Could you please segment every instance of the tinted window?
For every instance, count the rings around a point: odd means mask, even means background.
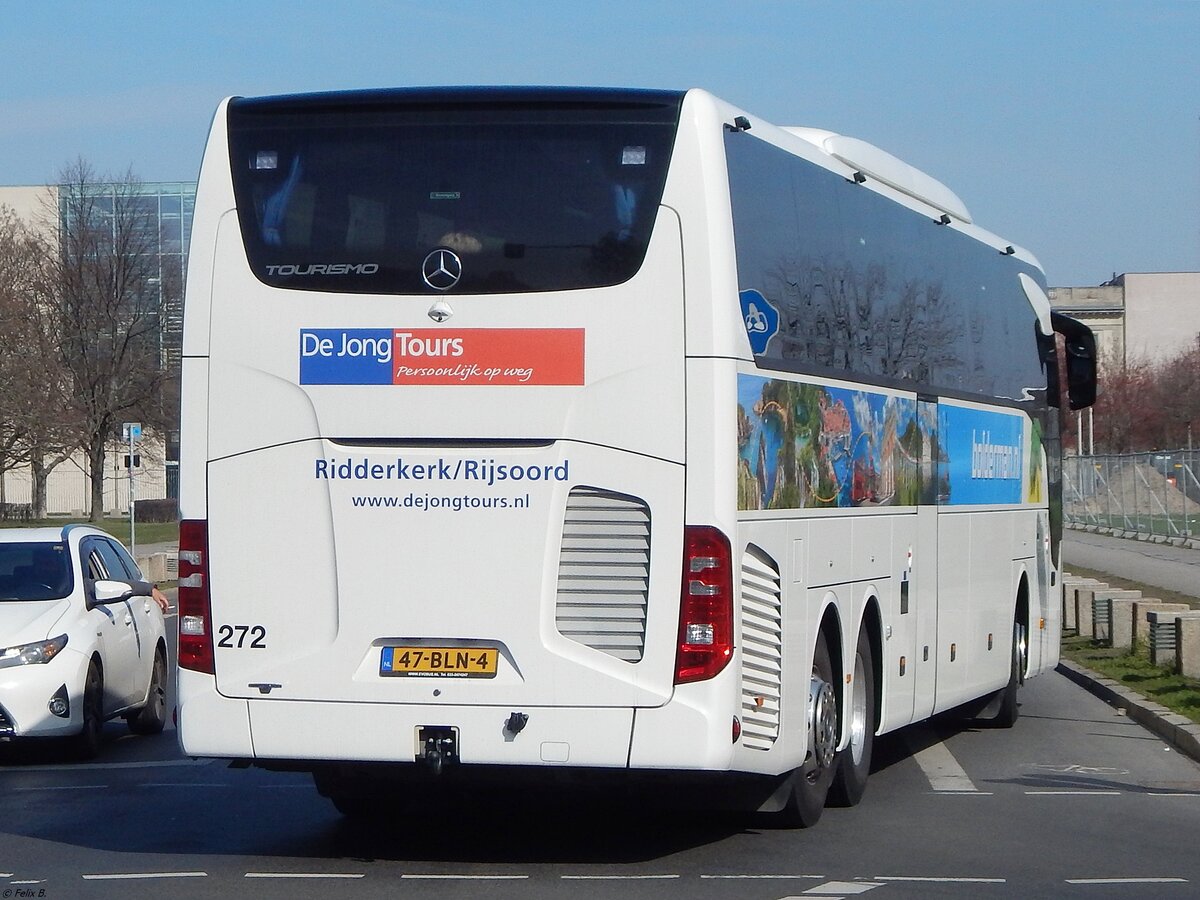
[[[0,543],[0,602],[57,599],[67,596],[72,589],[71,568],[67,550],[63,543]]]
[[[134,576],[136,568],[126,554],[110,541],[97,538],[86,541],[82,547],[86,560],[89,578],[93,580],[127,580]]]
[[[828,374],[848,373],[865,380],[1020,400],[1046,388],[1036,337],[1036,316],[1017,279],[1022,270],[1041,282],[1040,273],[1008,256],[807,161],[743,133],[727,133],[726,142],[740,290],[758,290],[779,312],[779,331],[766,346],[760,362],[787,361],[789,368]]]
[[[539,99],[481,94],[418,96],[396,91],[390,94],[347,95],[322,101],[233,101],[229,111],[232,170],[242,232],[253,273],[265,283],[286,288],[356,292],[435,293],[422,276],[423,262],[440,247],[454,251],[461,260],[461,277],[450,293],[541,291],[612,285],[629,279],[641,264],[660,201],[677,121],[678,96],[625,94],[603,102],[574,94]]]

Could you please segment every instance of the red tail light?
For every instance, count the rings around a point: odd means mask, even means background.
[[[202,673],[215,674],[208,575],[207,520],[181,520],[178,562],[178,659],[180,667]]]
[[[675,683],[680,684],[705,680],[714,677],[725,667],[731,657],[733,648],[733,588],[731,551],[728,539],[716,528],[709,526],[687,526],[685,534],[678,644],[676,662]]]

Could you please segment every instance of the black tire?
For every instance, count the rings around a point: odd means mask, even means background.
[[[1014,623],[1009,682],[998,694],[999,703],[997,712],[991,722],[994,728],[1012,728],[1019,718],[1019,705],[1017,699],[1018,688],[1024,682],[1025,666],[1025,647],[1026,635],[1025,628],[1018,620]]]
[[[131,732],[140,735],[150,735],[162,733],[166,720],[166,662],[164,652],[159,648],[155,654],[146,704],[139,709],[126,714],[125,718]]]
[[[809,828],[818,822],[825,806],[836,767],[836,756],[828,751],[828,742],[837,743],[839,731],[839,717],[836,699],[833,695],[833,671],[825,636],[822,631],[818,636],[813,656],[813,680],[818,679],[830,689],[818,700],[817,707],[825,712],[823,716],[815,713],[810,716],[808,727],[811,732],[810,743],[825,747],[824,754],[820,749],[800,769],[793,773],[791,790],[786,805],[779,815],[787,825]]]
[[[81,709],[83,720],[81,730],[72,741],[77,756],[82,759],[94,759],[99,751],[104,720],[103,711],[103,675],[97,663],[93,660],[89,665],[85,681]]]
[[[850,704],[844,704],[846,726],[849,732],[849,745],[838,754],[838,760],[830,792],[830,805],[848,807],[858,805],[865,791],[870,771],[875,727],[875,712],[876,690],[873,654],[865,629],[860,633],[857,645],[852,684],[853,688]]]

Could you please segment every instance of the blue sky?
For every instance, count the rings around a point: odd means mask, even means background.
[[[192,3],[8,1],[0,30],[0,184],[46,184],[69,162],[81,156],[102,173],[132,172],[144,180],[194,180],[212,113],[221,97],[346,88],[438,84],[573,84],[706,89],[774,122],[824,128],[869,140],[938,178],[960,194],[978,223],[1035,252],[1055,285],[1097,284],[1117,272],[1200,270],[1200,0],[842,0],[653,0],[595,3],[560,0],[458,0],[452,3],[339,0],[335,3],[270,0],[196,0]]]

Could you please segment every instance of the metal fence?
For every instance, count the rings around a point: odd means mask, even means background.
[[[1200,543],[1200,451],[1155,451],[1143,453],[1068,457],[1063,462],[1063,489],[1064,519],[1067,525],[1118,533]]]

